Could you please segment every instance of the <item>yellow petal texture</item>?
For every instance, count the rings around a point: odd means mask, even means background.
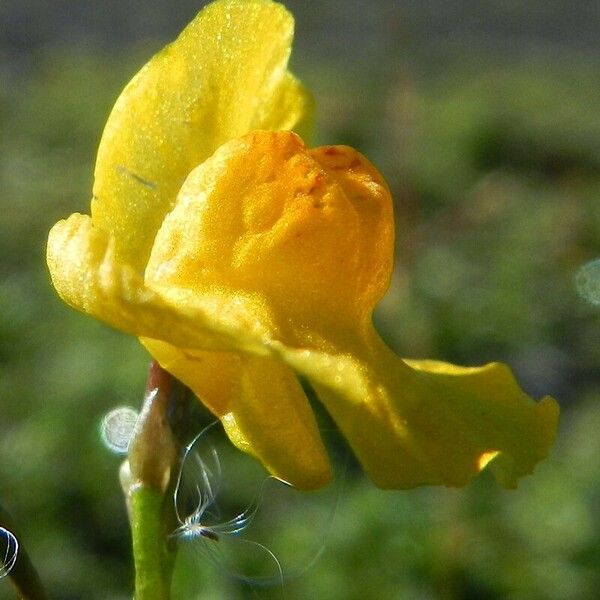
[[[310,96],[287,70],[293,32],[293,18],[282,6],[268,0],[221,0],[210,4],[200,12],[175,41],[150,60],[125,88],[117,101],[107,122],[98,151],[92,206],[93,224],[111,234],[117,258],[142,273],[149,255],[154,237],[165,215],[173,206],[179,189],[190,171],[206,159],[223,143],[255,129],[305,129],[312,105]]]
[[[545,457],[555,435],[558,407],[550,397],[535,403],[519,389],[506,366],[494,364],[479,368],[466,368],[433,361],[404,361],[391,352],[370,328],[343,335],[334,328],[316,334],[303,330],[304,341],[314,340],[313,346],[293,347],[288,340],[277,340],[277,327],[251,329],[251,315],[261,316],[260,304],[249,305],[249,312],[229,309],[226,300],[196,298],[172,307],[156,290],[148,289],[132,270],[115,263],[104,234],[93,230],[89,217],[74,215],[52,229],[47,253],[56,288],[68,303],[134,335],[144,335],[169,341],[144,340],[151,353],[171,372],[193,388],[222,421],[235,444],[259,458],[273,473],[303,489],[312,489],[328,479],[328,466],[305,399],[286,367],[269,358],[254,359],[223,352],[204,352],[200,348],[237,348],[252,353],[269,350],[309,378],[374,482],[383,487],[404,488],[425,484],[463,485],[494,457],[489,466],[502,485],[513,488],[518,477],[531,472],[538,461]]]
[[[294,339],[299,347],[310,343],[320,328],[357,329],[369,322],[371,309],[384,293],[391,275],[393,252],[393,223],[391,199],[383,178],[363,156],[349,147],[327,147],[309,150],[298,136],[290,132],[257,131],[223,145],[212,157],[192,172],[181,189],[175,208],[165,219],[157,235],[145,275],[147,284],[169,297],[174,304],[193,302],[207,295],[254,297],[259,304],[263,304],[271,327],[277,328],[270,337]]]

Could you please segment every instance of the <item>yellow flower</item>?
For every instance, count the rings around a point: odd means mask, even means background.
[[[536,403],[521,391],[507,367],[497,363],[469,369],[440,362],[399,359],[382,341],[371,324],[372,310],[387,288],[392,268],[394,230],[391,198],[385,181],[369,161],[350,147],[334,146],[310,150],[292,130],[301,131],[312,106],[308,95],[287,69],[294,22],[283,7],[268,0],[220,0],[206,7],[173,43],[157,54],[127,85],[109,117],[98,152],[91,216],[75,214],[54,226],[48,240],[48,263],[55,289],[71,305],[137,337],[161,365],[186,384],[220,418],[231,441],[260,460],[269,471],[303,489],[320,487],[331,477],[329,464],[312,411],[296,375],[305,375],[347,439],[364,468],[378,486],[403,489],[423,484],[462,485],[487,465],[503,486],[511,487],[545,457],[555,434],[559,407],[551,397]]]

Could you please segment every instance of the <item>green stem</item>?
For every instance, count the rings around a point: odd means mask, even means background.
[[[160,492],[149,487],[139,486],[131,491],[130,502],[133,551],[135,566],[135,600],[168,600],[170,596],[170,586],[173,563],[172,555],[167,547],[164,523],[164,495]]]
[[[171,480],[178,470],[181,457],[181,449],[173,430],[185,422],[185,415],[189,400],[186,388],[155,362],[150,367],[145,398],[129,447],[128,460],[122,469],[122,482],[130,514],[135,570],[135,600],[168,600],[175,556],[175,548],[168,535],[176,525],[173,505],[171,499]]]

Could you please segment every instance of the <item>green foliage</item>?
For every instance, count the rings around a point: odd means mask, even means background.
[[[600,497],[600,400],[597,377],[600,352],[597,336],[598,310],[579,299],[572,281],[578,266],[600,254],[600,120],[597,69],[579,63],[555,65],[540,62],[495,70],[470,68],[418,83],[405,75],[365,89],[369,75],[349,81],[339,71],[305,73],[324,107],[321,119],[338,141],[355,143],[368,154],[375,148],[397,200],[398,266],[391,292],[376,315],[382,334],[406,355],[478,364],[494,358],[511,363],[530,393],[554,393],[567,409],[554,455],[514,493],[502,492],[484,477],[464,491],[422,489],[404,493],[381,492],[351,468],[322,559],[309,571],[286,582],[287,598],[428,598],[592,599],[599,588],[600,524],[597,508]],[[119,61],[109,56],[49,55],[25,77],[0,82],[0,390],[3,412],[0,421],[0,483],[2,504],[11,512],[53,598],[130,598],[132,583],[129,530],[117,475],[119,461],[101,448],[97,428],[103,413],[118,404],[140,405],[148,358],[137,342],[69,310],[53,294],[44,264],[44,243],[51,224],[74,211],[88,211],[96,143],[113,100],[138,61]],[[302,501],[266,510],[270,544],[282,555],[315,543],[315,526]],[[207,598],[281,597],[278,587],[251,589],[207,562],[201,568]],[[8,582],[1,581],[0,598],[13,598]],[[186,580],[185,565],[178,567],[179,579]],[[239,470],[251,460],[241,456]]]

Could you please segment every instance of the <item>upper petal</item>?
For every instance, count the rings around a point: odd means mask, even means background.
[[[153,57],[130,82],[119,97],[107,122],[98,151],[92,206],[93,224],[114,235],[116,257],[141,272],[146,263],[156,233],[165,214],[172,208],[178,191],[189,172],[214,152],[223,143],[256,128],[287,129],[302,127],[312,105],[309,95],[286,69],[293,35],[293,18],[282,6],[268,0],[218,0],[204,8],[174,42]]]
[[[361,326],[387,287],[392,267],[393,243],[393,224],[391,198],[384,180],[367,159],[351,148],[343,146],[308,149],[296,134],[289,132],[256,131],[221,146],[215,154],[192,172],[182,187],[175,207],[166,217],[156,237],[145,275],[148,284],[178,302],[187,302],[217,292],[231,296],[250,294],[269,307],[278,328],[293,326],[301,338],[303,329],[325,325],[352,328]]]

